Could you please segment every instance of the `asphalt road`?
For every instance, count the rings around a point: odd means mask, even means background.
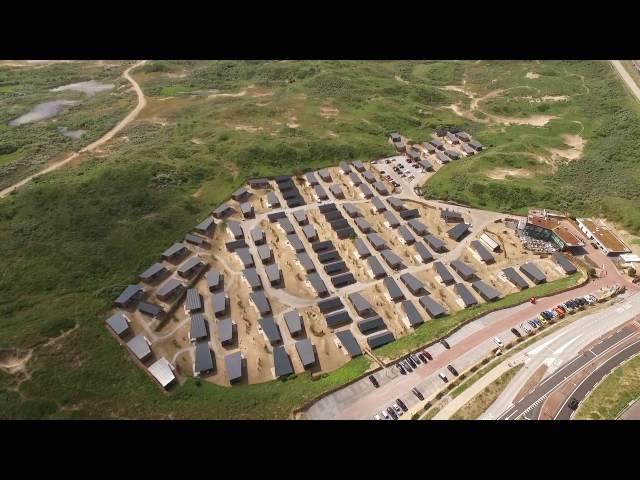
[[[585,399],[595,386],[606,376],[624,361],[640,353],[640,339],[634,343],[628,346],[608,360],[582,381],[567,399],[560,409],[555,418],[557,420],[570,420],[574,412],[568,405],[571,399],[575,398],[580,402]]]
[[[610,349],[614,348],[628,337],[636,333],[636,328],[624,328],[617,331],[594,346],[576,357],[540,383],[532,392],[528,394],[519,402],[499,417],[498,420],[513,420],[518,418],[522,415],[527,419],[533,419],[538,418],[538,414],[542,404],[550,394],[568,378],[601,356],[606,354]]]
[[[638,85],[627,71],[619,60],[611,60],[612,65],[616,70],[628,88],[635,97],[640,101],[640,88]]]

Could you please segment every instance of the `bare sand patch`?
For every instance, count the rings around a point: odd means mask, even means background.
[[[16,350],[8,350],[0,351],[0,370],[4,371],[9,374],[13,375],[15,374],[26,373],[27,365],[33,354],[33,350],[31,349],[22,354]]]
[[[570,161],[579,159],[582,155],[586,142],[580,135],[564,134],[566,135],[562,135],[563,142],[571,148],[565,149],[549,149],[552,155],[552,159],[556,160],[560,157]]]
[[[339,113],[339,109],[333,107],[323,106],[324,107],[320,107],[320,115],[324,118],[329,118],[337,116]]]
[[[297,117],[293,116],[291,117],[290,117],[286,124],[287,127],[290,128],[294,129],[299,127],[300,125],[301,124],[297,123]]]
[[[525,76],[526,78],[531,79],[536,79],[540,77],[540,75],[536,73],[532,72],[527,72],[527,74]]]
[[[200,145],[204,144],[205,143],[201,140],[196,138],[192,138],[191,141],[193,144]]]
[[[532,172],[523,169],[501,168],[496,168],[486,173],[489,178],[496,180],[503,180],[510,176],[510,177],[514,177],[527,178],[532,176]]]
[[[405,84],[409,84],[410,82],[401,78],[400,76],[396,75],[395,78],[398,82]]]
[[[253,133],[258,132],[263,130],[263,127],[260,127],[248,125],[237,125],[233,128],[238,131],[244,131]]]
[[[211,99],[225,97],[241,97],[245,95],[246,95],[247,91],[246,90],[242,90],[242,91],[235,93],[216,93],[208,95],[207,99]]]

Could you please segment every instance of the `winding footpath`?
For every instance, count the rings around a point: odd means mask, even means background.
[[[29,176],[0,191],[0,198],[4,198],[17,189],[23,186],[29,182],[34,178],[58,169],[69,163],[84,153],[92,152],[99,147],[109,141],[135,119],[146,105],[146,99],[142,90],[137,82],[131,77],[130,73],[132,70],[145,64],[148,60],[141,60],[124,71],[123,75],[131,84],[137,95],[137,105],[133,110],[114,127],[97,140],[60,161],[53,164],[36,173]]]

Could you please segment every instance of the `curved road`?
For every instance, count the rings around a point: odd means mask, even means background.
[[[115,126],[100,138],[89,145],[74,153],[59,162],[51,165],[36,173],[31,175],[0,191],[0,198],[4,198],[12,192],[28,183],[34,178],[58,169],[77,158],[80,154],[90,152],[109,141],[137,117],[140,112],[146,105],[146,100],[143,92],[139,85],[130,75],[131,70],[143,65],[148,61],[146,60],[141,60],[124,71],[123,75],[131,84],[136,92],[138,102],[135,108],[123,119]]]
[[[622,79],[628,88],[638,101],[640,101],[640,88],[638,85],[627,71],[619,60],[610,60],[611,63]]]

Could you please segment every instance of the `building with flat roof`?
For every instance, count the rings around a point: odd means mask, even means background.
[[[367,183],[372,184],[376,182],[376,178],[371,171],[365,171],[362,176]]]
[[[298,311],[292,310],[283,314],[283,318],[291,335],[296,336],[303,332],[303,324],[302,319]]]
[[[165,302],[176,296],[184,290],[184,284],[179,280],[175,278],[171,278],[161,285],[156,292],[156,297],[161,301]]]
[[[317,200],[320,201],[327,200],[328,196],[326,192],[322,186],[317,184],[314,188],[314,193]]]
[[[189,335],[191,342],[195,341],[208,338],[209,333],[208,332],[206,316],[202,313],[195,313],[190,316],[191,323]]]
[[[273,317],[270,316],[259,319],[259,324],[265,337],[269,343],[274,344],[282,341],[282,339],[278,325],[274,321]]]
[[[366,337],[367,342],[370,348],[374,349],[391,342],[395,340],[393,333],[388,330],[384,330],[379,332],[374,333]]]
[[[132,354],[140,361],[143,362],[147,360],[151,357],[152,353],[149,340],[142,334],[140,334],[131,339],[127,344],[127,346]]]
[[[106,322],[107,324],[118,337],[122,338],[127,336],[131,332],[130,325],[130,321],[126,314],[122,312],[117,312],[109,318]]]
[[[369,315],[374,312],[372,305],[359,293],[355,292],[348,295],[348,297],[358,315],[363,316]]]
[[[355,160],[352,164],[353,167],[359,172],[364,172],[365,170],[365,166],[362,161],[358,160]]]
[[[358,258],[363,259],[369,257],[371,254],[364,241],[362,238],[356,238],[354,241],[354,246],[355,246]]]
[[[150,317],[153,319],[160,319],[165,313],[163,309],[158,305],[152,303],[144,302],[140,302],[138,305],[138,311],[142,314]]]
[[[356,325],[360,332],[365,335],[374,331],[381,329],[386,328],[386,326],[383,320],[379,315],[375,315],[375,316],[358,321]]]
[[[554,261],[563,269],[566,274],[571,274],[576,273],[577,269],[564,254],[558,252],[554,252],[552,256]]]
[[[479,238],[480,242],[491,251],[495,252],[499,250],[500,250],[500,245],[491,237],[486,233],[483,233]]]
[[[319,182],[314,172],[309,172],[304,175],[307,185],[312,187],[319,184]]]
[[[250,268],[255,266],[253,257],[248,248],[245,247],[241,248],[235,249],[235,253],[238,257],[244,268]]]
[[[316,268],[308,253],[306,252],[301,252],[297,254],[296,259],[297,263],[303,268],[306,273],[313,272],[317,269]]]
[[[230,345],[233,341],[233,337],[234,329],[235,325],[232,319],[228,318],[218,322],[218,338],[222,345]]]
[[[316,271],[308,273],[307,278],[312,287],[316,292],[318,296],[322,297],[328,295],[328,290],[325,283]]]
[[[231,384],[241,379],[242,375],[243,358],[241,353],[242,352],[238,351],[227,355],[224,358],[227,375]]]
[[[339,166],[342,171],[343,174],[348,174],[352,172],[352,170],[349,164],[345,161],[341,161],[340,163],[339,161]]]
[[[354,205],[350,203],[344,203],[343,207],[348,216],[352,218],[361,217],[362,217],[362,212]]]
[[[235,191],[231,194],[232,199],[241,202],[247,199],[250,195],[249,191],[246,187],[242,187]]]
[[[178,267],[177,273],[182,277],[187,278],[192,276],[203,268],[208,264],[205,262],[196,255],[190,258]]]
[[[616,235],[612,229],[603,222],[597,222],[588,218],[577,218],[576,220],[581,231],[586,235],[588,239],[593,240],[598,246],[602,250],[609,256],[625,253],[629,253],[631,251],[623,241]]]
[[[245,281],[252,290],[257,290],[263,288],[262,282],[255,268],[251,268],[243,270],[243,276]]]
[[[454,284],[454,290],[459,297],[462,301],[464,305],[464,309],[474,305],[477,305],[478,302],[469,289],[465,285],[461,283]]]
[[[300,359],[302,364],[305,369],[315,364],[316,362],[315,348],[310,339],[303,339],[295,342],[295,347]]]
[[[196,288],[189,288],[186,293],[185,307],[186,313],[194,313],[199,312],[203,310],[203,306],[202,299],[199,292]]]
[[[352,284],[356,282],[355,278],[352,273],[348,272],[331,277],[331,284],[336,288],[340,288]]]
[[[396,302],[405,299],[404,295],[394,279],[388,276],[383,279],[383,283],[389,295],[390,300]]]
[[[425,241],[429,246],[430,248],[436,252],[440,253],[446,251],[447,249],[445,242],[432,234],[428,234],[423,237]]]
[[[386,199],[388,200],[387,201],[392,208],[397,211],[405,210],[406,208],[403,201],[396,197],[390,197]]]
[[[386,207],[381,198],[376,196],[372,200],[372,202],[374,213],[380,213],[386,211]]]
[[[433,256],[424,243],[417,241],[414,245],[417,255],[413,257],[421,263],[427,263],[433,260]]]
[[[172,385],[176,378],[172,366],[167,359],[163,357],[159,359],[150,366],[149,365],[148,371],[157,382],[165,389],[169,388]]]
[[[332,180],[332,178],[328,170],[326,169],[322,169],[318,171],[318,176],[325,182],[331,182]]]
[[[482,298],[486,301],[494,301],[500,299],[501,295],[499,291],[487,283],[481,280],[478,280],[471,283],[474,290],[480,294]]]
[[[397,218],[392,212],[387,210],[387,211],[383,212],[383,216],[385,220],[384,222],[385,226],[389,227],[390,228],[397,228],[400,224],[400,223]]]
[[[441,282],[447,285],[456,281],[450,271],[449,271],[441,261],[437,261],[433,263],[433,267],[435,271],[437,276],[440,277]]]
[[[212,216],[207,216],[204,220],[194,227],[195,231],[203,235],[210,236],[215,228],[215,222]]]
[[[235,212],[235,210],[232,206],[227,203],[224,203],[212,211],[213,216],[218,219],[223,219],[231,215]]]
[[[489,264],[495,262],[495,258],[485,247],[481,241],[477,240],[473,240],[470,244],[470,248],[474,251],[478,259],[486,264]]]
[[[269,301],[265,295],[263,291],[255,291],[250,293],[250,297],[255,307],[259,314],[263,316],[271,314],[271,306]]]
[[[216,291],[223,287],[223,276],[218,270],[212,269],[207,272],[205,276],[207,283],[208,288],[210,292]]]
[[[584,243],[577,237],[566,227],[562,225],[560,221],[550,216],[538,215],[529,215],[524,223],[523,231],[527,236],[552,243],[559,251],[570,250],[584,246]]]
[[[520,290],[529,288],[529,286],[525,279],[521,277],[513,267],[509,267],[502,270],[506,278],[515,286]]]
[[[365,199],[369,199],[369,198],[373,197],[373,193],[367,184],[363,183],[359,184],[360,193],[361,191],[360,196]]]
[[[194,375],[198,376],[214,371],[214,359],[211,352],[208,342],[205,340],[196,342],[195,352],[194,371]]]
[[[397,270],[404,268],[404,264],[402,258],[397,255],[396,253],[389,249],[381,250],[381,255],[390,268]]]
[[[410,245],[414,243],[415,243],[416,239],[415,238],[409,229],[406,225],[402,225],[398,228],[398,232],[400,235],[399,240],[406,245]]]
[[[339,297],[332,297],[318,302],[318,307],[323,314],[329,313],[344,308],[344,305]]]
[[[362,184],[362,181],[359,176],[355,172],[351,172],[349,175],[349,183],[353,186],[358,186]]]
[[[268,179],[264,178],[259,178],[257,179],[253,179],[249,180],[249,185],[251,188],[258,189],[268,188],[270,187],[270,183]]]
[[[464,223],[459,223],[447,231],[447,235],[454,241],[459,242],[469,232],[470,224]]]
[[[400,279],[414,296],[416,296],[429,293],[425,289],[423,283],[410,273],[405,273],[400,275]]]
[[[175,243],[161,254],[162,259],[174,262],[189,253],[189,249],[182,243],[178,242],[180,243]]]
[[[538,284],[546,282],[546,277],[542,271],[532,262],[529,262],[524,264],[519,267],[520,271],[523,273],[531,280],[536,284]]]
[[[265,244],[257,247],[257,249],[258,255],[262,263],[266,265],[271,263],[274,261],[274,257],[273,252],[269,246],[269,245]]]
[[[220,317],[224,315],[227,311],[229,303],[228,295],[224,292],[217,292],[212,297],[212,304],[215,316]]]
[[[335,332],[335,334],[340,346],[344,348],[344,353],[348,355],[352,358],[357,356],[362,355],[362,351],[358,343],[352,333],[348,330],[341,331]]]
[[[273,349],[274,375],[277,378],[293,374],[294,372],[290,359],[289,355],[286,351],[284,346],[280,345]]]
[[[451,262],[450,264],[453,270],[457,272],[460,276],[462,278],[467,281],[473,279],[476,275],[476,271],[470,266],[459,259],[458,259]]]
[[[265,270],[268,279],[270,283],[270,285],[275,286],[282,284],[282,273],[279,266],[276,264],[271,264],[266,267]]]
[[[420,304],[430,317],[431,318],[436,318],[446,314],[447,310],[440,304],[434,300],[428,295],[420,297],[419,302]]]
[[[311,243],[312,243],[318,240],[318,236],[316,230],[314,226],[310,224],[309,224],[302,226],[303,234],[304,234],[306,239]]]
[[[293,212],[293,213],[294,218],[298,225],[304,225],[308,224],[308,219],[305,210],[297,210]]]
[[[114,306],[121,308],[125,308],[132,305],[140,299],[144,294],[144,289],[139,285],[128,285],[119,295],[114,302]]]
[[[441,209],[440,216],[445,222],[450,223],[457,223],[464,222],[464,218],[463,218],[462,214],[456,211],[448,209]]]
[[[373,228],[371,224],[365,219],[361,217],[359,217],[355,219],[355,221],[356,225],[361,232],[364,233],[368,233],[373,231]]]
[[[367,263],[369,267],[369,273],[372,278],[376,279],[381,278],[386,276],[387,274],[381,263],[379,261],[375,256],[369,256],[367,259]]]
[[[367,239],[371,245],[372,245],[375,250],[380,251],[388,248],[386,241],[379,235],[376,233],[371,233],[367,235]]]
[[[411,327],[416,327],[425,322],[424,320],[411,300],[406,300],[402,302],[403,310],[405,314],[407,321]]]
[[[148,268],[144,272],[140,274],[139,278],[143,281],[147,283],[151,283],[159,280],[165,276],[169,272],[162,263],[156,262]]]
[[[275,192],[271,191],[267,192],[266,203],[268,208],[272,209],[281,207],[280,206],[280,202]]]
[[[423,236],[429,233],[427,228],[423,223],[416,219],[412,219],[407,222],[407,223],[412,230],[413,230],[415,234],[422,237]]]
[[[345,324],[353,322],[349,314],[346,310],[340,310],[335,312],[325,315],[325,320],[328,328],[336,328]]]
[[[185,236],[185,241],[199,247],[201,247],[207,243],[206,239],[198,235],[190,234],[192,233],[187,233]]]

